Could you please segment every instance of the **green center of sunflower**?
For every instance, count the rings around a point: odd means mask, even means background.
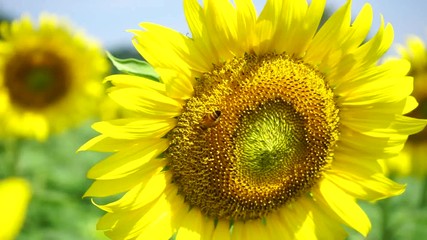
[[[190,206],[197,207],[206,215],[215,219],[245,220],[262,218],[272,211],[309,192],[319,179],[331,160],[335,143],[338,138],[338,111],[335,105],[333,92],[325,82],[324,77],[312,67],[299,60],[283,54],[269,54],[261,56],[248,54],[243,57],[233,59],[202,75],[197,81],[193,97],[188,100],[175,128],[168,134],[172,144],[166,152],[173,177],[173,183],[177,185],[179,192]]]
[[[267,101],[259,105],[255,110],[249,111],[241,117],[236,129],[235,146],[236,153],[241,157],[241,161],[237,162],[238,166],[244,174],[248,181],[258,182],[263,185],[267,179],[276,179],[280,177],[281,169],[286,168],[293,164],[293,160],[298,159],[297,153],[305,150],[304,139],[305,135],[304,126],[300,120],[301,116],[298,115],[290,105],[283,101],[278,99]]]
[[[36,109],[41,109],[49,106],[61,99],[66,94],[69,89],[70,79],[70,73],[65,64],[63,59],[56,54],[47,50],[34,50],[26,52],[19,52],[12,56],[7,62],[5,68],[5,85],[8,90],[10,98],[13,103],[25,108]]]

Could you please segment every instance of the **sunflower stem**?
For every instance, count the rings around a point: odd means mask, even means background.
[[[419,203],[419,208],[422,208],[427,206],[427,176],[424,176],[423,179],[421,193],[421,199]]]
[[[378,203],[379,207],[381,208],[382,220],[382,239],[391,239],[392,235],[392,234],[389,228],[388,229],[389,222],[389,220],[388,222],[390,216],[388,210],[389,209],[388,202],[390,202],[386,199],[379,202]]]

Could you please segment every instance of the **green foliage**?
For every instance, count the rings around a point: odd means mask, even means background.
[[[374,203],[360,202],[361,207],[363,208],[371,220],[372,228],[368,236],[365,238],[353,230],[348,231],[351,233],[347,240],[381,240],[410,240],[427,239],[427,208],[426,197],[427,180],[413,177],[408,177],[402,178],[392,177],[396,182],[407,184],[406,190],[402,195],[383,200],[378,201]]]
[[[92,182],[86,178],[86,173],[90,167],[105,157],[105,154],[90,152],[75,153],[84,142],[97,135],[90,127],[90,123],[86,123],[83,127],[72,129],[66,133],[53,136],[44,143],[26,140],[19,141],[19,153],[15,168],[15,173],[7,175],[18,175],[24,177],[30,182],[32,190],[32,198],[27,213],[26,219],[17,240],[81,240],[106,239],[101,232],[96,231],[96,223],[104,213],[93,205],[89,199],[81,199],[84,193]],[[6,150],[3,146],[3,152],[0,157],[4,158]]]
[[[155,81],[159,81],[160,77],[155,71],[153,67],[147,62],[142,60],[140,60],[133,58],[121,59],[114,57],[111,53],[107,52],[108,57],[112,63],[120,72],[128,74],[147,78]]]

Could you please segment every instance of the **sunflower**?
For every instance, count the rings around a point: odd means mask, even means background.
[[[398,45],[398,52],[400,53],[400,57],[407,60],[411,63],[411,68],[408,75],[414,77],[414,90],[412,94],[419,102],[419,106],[408,115],[410,116],[420,118],[427,118],[427,49],[422,39],[416,36],[412,36],[407,39],[406,46],[402,45]],[[425,129],[420,132],[408,138],[408,143],[400,155],[390,159],[386,163],[386,169],[392,174],[406,176],[410,175],[420,177],[427,175],[427,164],[425,160],[427,156],[427,130]]]
[[[94,197],[116,196],[117,200],[105,204],[95,203],[98,207],[107,212],[98,222],[97,228],[113,239],[342,239],[347,235],[343,224],[367,236],[371,222],[357,203],[357,199],[373,201],[401,194],[405,188],[384,176],[378,161],[398,154],[408,135],[420,131],[427,121],[402,116],[416,107],[416,101],[411,96],[413,78],[405,76],[410,66],[406,60],[394,60],[379,65],[378,60],[392,44],[393,28],[381,22],[379,30],[370,40],[366,40],[373,16],[370,5],[365,5],[355,20],[351,23],[351,0],[342,6],[319,29],[319,25],[326,3],[322,0],[314,0],[309,4],[304,0],[268,0],[259,16],[250,0],[205,0],[201,6],[197,0],[184,0],[185,13],[191,33],[184,35],[153,23],[141,23],[142,30],[133,30],[135,48],[154,68],[160,77],[159,83],[134,74],[120,74],[106,77],[113,86],[108,95],[123,107],[138,113],[138,117],[99,122],[92,125],[100,134],[79,149],[113,153],[88,171],[88,177],[95,180],[84,196]]]
[[[0,121],[3,130],[2,135],[27,138],[35,138],[39,140],[45,140],[50,133],[57,132],[75,125],[95,114],[96,106],[96,99],[102,96],[103,88],[101,80],[108,71],[108,63],[98,43],[86,38],[80,33],[73,33],[68,24],[54,16],[45,14],[40,16],[39,25],[35,26],[29,17],[25,16],[10,23],[3,22],[1,26],[0,57]]]
[[[23,179],[19,178],[11,177],[0,181],[0,210],[1,214],[0,221],[1,226],[0,233],[0,239],[5,240],[10,240],[15,239],[18,233],[25,218],[27,206],[30,199],[30,188],[28,182]]]

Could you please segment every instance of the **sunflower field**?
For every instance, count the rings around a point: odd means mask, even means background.
[[[205,240],[348,239],[418,240],[427,238],[427,49],[427,35],[408,34],[404,36],[399,29],[412,31],[423,23],[403,27],[400,14],[389,20],[375,9],[387,9],[386,4],[376,0],[362,2],[347,0],[183,0],[176,19],[176,3],[148,1],[99,2],[71,5],[42,1],[38,5],[19,0],[14,4],[5,0],[0,1],[0,240],[89,240],[124,239]],[[101,22],[107,37],[115,37],[116,31],[128,31],[128,42],[106,47],[100,32],[91,33],[71,21],[82,19],[86,10],[88,14],[82,25],[88,27]],[[427,4],[420,2],[406,20],[414,19]],[[126,27],[119,27],[119,21],[137,16],[137,21]],[[166,25],[167,20],[176,23],[182,20],[185,27]],[[137,14],[138,4],[145,6],[145,14]],[[54,5],[64,12],[46,11]],[[115,14],[123,10],[126,16]]]

